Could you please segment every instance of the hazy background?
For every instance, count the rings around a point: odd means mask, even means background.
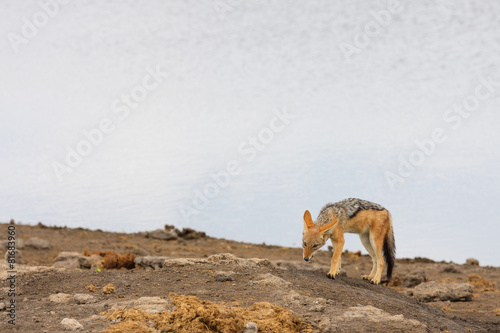
[[[355,196],[385,205],[393,215],[398,257],[422,256],[461,263],[470,256],[479,259],[481,264],[500,265],[498,253],[500,178],[499,124],[500,87],[454,130],[442,117],[449,108],[464,101],[488,76],[500,82],[500,3],[496,1],[402,1],[403,10],[348,62],[338,44],[353,44],[356,33],[375,20],[371,13],[387,9],[388,2],[368,0],[318,1],[110,1],[73,1],[60,7],[28,42],[12,47],[12,33],[22,37],[22,27],[42,10],[38,1],[9,1],[0,3],[0,219],[54,225],[129,232],[156,229],[168,224],[206,231],[209,235],[243,241],[300,247],[303,211],[308,208],[315,217],[325,203]],[[115,128],[72,172],[57,178],[53,162],[64,164],[68,147],[74,149],[85,137],[81,131],[97,128],[103,118],[110,118]],[[390,189],[385,172],[398,173],[399,161],[417,149],[415,140],[428,140],[435,128],[442,128],[448,138],[403,182]],[[183,219],[181,207],[193,206],[196,190],[203,190],[231,159],[239,162],[242,170],[197,214]],[[135,88],[157,66],[169,74],[124,120],[111,110],[111,104]],[[237,148],[268,126],[277,109],[296,116],[250,162]],[[347,237],[345,249],[365,251],[356,235]]]

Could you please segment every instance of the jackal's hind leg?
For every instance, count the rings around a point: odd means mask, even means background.
[[[360,239],[365,248],[368,252],[371,257],[372,261],[372,269],[369,275],[363,275],[362,278],[366,280],[370,280],[373,279],[376,273],[377,267],[377,261],[376,254],[371,244],[368,231],[364,233],[359,234]]]
[[[373,240],[373,237],[370,237],[370,241],[375,251],[376,261],[376,269],[375,276],[370,280],[373,284],[377,284],[378,285],[380,283],[381,277],[384,267],[384,262],[382,250],[383,250],[383,239],[376,241]]]

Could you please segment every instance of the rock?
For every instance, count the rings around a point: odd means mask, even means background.
[[[70,318],[64,318],[61,322],[61,326],[66,330],[73,331],[83,329],[83,327],[77,320]]]
[[[419,270],[408,274],[404,276],[403,275],[402,285],[403,287],[410,288],[414,287],[426,281],[426,276],[424,271],[423,270]]]
[[[59,254],[54,260],[53,267],[70,269],[77,268],[85,268],[100,267],[102,259],[103,258],[97,255],[93,255],[88,257],[82,254],[77,252],[72,252],[64,251],[59,253]]]
[[[380,331],[395,331],[393,330],[409,332],[427,332],[427,326],[418,321],[413,319],[407,319],[402,315],[393,315],[373,306],[360,306],[356,307],[351,307],[341,317],[334,321],[337,325],[339,322],[344,322],[341,326],[346,332],[351,331],[365,331],[368,326],[374,331],[378,331],[381,329]]]
[[[25,243],[23,239],[16,239],[15,242],[15,248],[18,249],[23,249],[25,245]],[[7,240],[4,240],[0,241],[0,249],[7,249],[9,245],[8,244],[9,242],[13,243],[11,241]]]
[[[4,258],[8,263],[9,258],[15,260],[15,264],[18,265],[22,263],[22,252],[17,249],[14,251],[16,255],[12,256],[8,253],[13,251],[11,251],[7,250],[5,254]]]
[[[66,261],[73,260],[84,260],[86,257],[82,254],[77,252],[73,252],[63,251],[64,252],[60,252],[56,258],[55,257],[54,262]]]
[[[151,231],[146,233],[146,237],[149,238],[165,240],[174,240],[178,238],[178,235],[173,231],[162,229],[157,229],[153,231]]]
[[[51,244],[47,241],[39,238],[37,237],[32,237],[26,241],[26,246],[29,247],[36,249],[44,250],[49,249],[51,248]]]
[[[252,322],[247,322],[245,325],[245,327],[243,333],[256,333],[258,332],[258,328],[256,323]]]
[[[136,257],[134,260],[136,267],[140,267],[145,268],[150,267],[156,269],[162,268],[165,261],[169,257],[155,256],[144,256],[140,257]]]
[[[76,269],[80,268],[80,264],[78,260],[76,259],[72,259],[68,260],[55,262],[52,266],[52,267],[57,268],[74,269]]]
[[[441,301],[462,301],[460,300],[470,301],[471,299],[474,288],[471,284],[467,283],[453,284],[447,284],[434,281],[429,281],[431,282],[426,282],[419,285],[413,289],[413,295],[417,300],[422,302]]]
[[[267,274],[262,274],[258,276],[258,280],[254,281],[250,281],[250,283],[254,284],[258,284],[262,285],[269,286],[279,289],[283,289],[288,288],[291,284],[291,283],[281,278],[276,276],[269,273],[265,273]]]
[[[216,265],[222,265],[226,266],[231,265],[236,265],[242,267],[248,268],[267,267],[272,267],[271,262],[267,259],[263,259],[255,258],[245,259],[239,258],[229,253],[223,253],[219,254],[212,255],[205,259],[197,258],[168,258],[164,260],[163,265],[164,268],[171,267],[176,267],[188,266],[196,264],[201,264],[208,263]]]
[[[466,265],[477,266],[479,266],[479,261],[476,259],[472,258],[468,258],[466,261]]]
[[[110,294],[115,293],[115,286],[112,284],[108,284],[102,288],[103,293],[106,294]]]
[[[205,232],[201,232],[194,230],[190,228],[183,228],[183,230],[181,231],[176,230],[178,236],[186,240],[191,240],[196,239],[205,238],[206,236]]]
[[[168,259],[164,260],[163,265],[163,267],[173,267],[175,266],[180,267],[194,265],[195,261],[191,259],[177,258],[175,259]]]
[[[133,308],[140,310],[146,311],[147,312],[153,314],[164,311],[169,304],[170,303],[166,300],[159,297],[142,297],[132,302],[134,303],[133,304]]]
[[[219,282],[234,281],[234,279],[235,273],[232,271],[216,271],[214,274],[214,276],[215,280]]]
[[[445,266],[440,270],[440,273],[451,273],[458,274],[463,272],[457,268],[456,265],[450,264],[449,264]]]
[[[0,311],[2,311],[6,309],[6,304],[2,302],[0,304]]]
[[[49,301],[56,303],[62,303],[60,304],[69,303],[73,297],[72,295],[63,293],[56,293],[58,294],[53,294],[49,296]]]
[[[316,304],[318,305],[314,305],[308,308],[308,311],[313,312],[324,312],[325,310],[325,305],[321,304]]]
[[[103,257],[95,254],[90,256],[85,256],[82,258],[78,258],[79,267],[88,269],[95,268],[102,268],[102,263]]]
[[[239,258],[230,253],[222,253],[209,256],[204,262],[212,263],[218,265],[232,265],[232,264],[247,268],[254,268],[259,266],[262,267],[272,267],[271,262],[267,259],[254,258],[246,259]]]
[[[168,300],[157,297],[142,297],[136,300],[126,301],[119,302],[114,304],[111,308],[111,310],[114,310],[122,308],[131,308],[145,311],[149,313],[153,314],[167,310],[168,310],[171,304]]]
[[[97,299],[93,296],[86,294],[75,294],[73,298],[77,304],[83,304],[96,303],[97,301]]]

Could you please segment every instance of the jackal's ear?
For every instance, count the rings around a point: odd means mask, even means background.
[[[310,212],[307,209],[304,214],[304,219],[305,227],[309,228],[314,227],[314,224],[312,219],[311,216]]]
[[[339,220],[337,218],[336,220],[325,225],[320,227],[320,234],[324,234],[327,231],[332,228],[337,224]]]

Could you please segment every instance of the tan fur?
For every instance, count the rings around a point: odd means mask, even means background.
[[[344,232],[359,234],[362,243],[372,258],[373,265],[372,270],[369,275],[362,276],[363,279],[367,279],[375,284],[379,284],[384,266],[383,250],[384,242],[387,236],[392,230],[390,214],[387,210],[374,210],[368,209],[359,212],[342,226],[337,217],[331,214],[331,222],[323,226],[315,225],[312,220],[310,214],[307,210],[304,215],[303,254],[304,260],[309,261],[317,250],[324,245],[328,238],[331,240],[333,247],[333,255],[331,261],[331,268],[327,275],[330,278],[334,278],[339,273],[341,266],[341,255],[345,241],[344,240]]]

